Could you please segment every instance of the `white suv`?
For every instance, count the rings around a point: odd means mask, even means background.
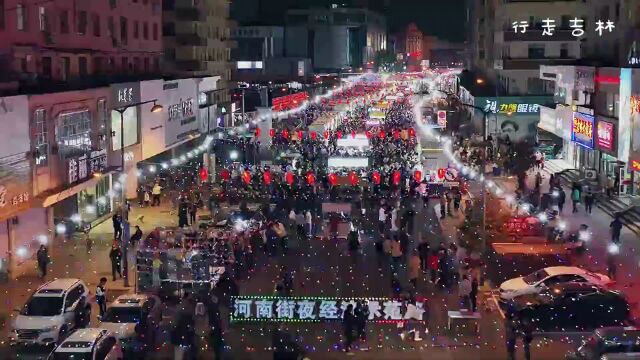
[[[121,346],[114,334],[105,329],[89,328],[77,330],[72,334],[56,348],[49,356],[48,360],[123,360],[123,355]]]
[[[79,279],[57,279],[41,286],[33,293],[25,305],[20,309],[15,310],[20,312],[13,323],[13,330],[10,335],[11,344],[22,345],[48,345],[61,342],[73,329],[85,327],[90,323],[91,306],[88,300],[89,292],[86,286]]]

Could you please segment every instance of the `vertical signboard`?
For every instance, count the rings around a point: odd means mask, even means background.
[[[599,149],[604,150],[608,152],[613,152],[614,150],[615,139],[614,130],[614,124],[612,123],[601,120],[597,121],[597,131],[596,133],[597,137],[597,141],[596,143]]]
[[[579,145],[590,149],[594,149],[594,117],[590,115],[577,112],[573,112],[572,135],[572,141]]]

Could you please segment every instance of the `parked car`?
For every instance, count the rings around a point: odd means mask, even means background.
[[[577,349],[566,356],[566,360],[581,360],[624,359],[629,360],[640,359],[640,329],[633,327],[608,327],[595,330],[591,336],[585,339]]]
[[[578,267],[570,266],[555,266],[544,268],[523,277],[519,277],[508,280],[502,283],[499,288],[499,292],[501,300],[508,300],[520,295],[539,293],[544,289],[557,284],[572,282],[587,283],[603,287],[610,286],[613,282],[608,276],[592,272]]]
[[[49,345],[57,343],[65,339],[67,335],[77,328],[87,327],[91,316],[91,306],[88,300],[89,292],[85,284],[79,279],[64,278],[51,281],[39,287],[30,297],[22,308],[15,310],[20,311],[13,324],[13,330],[10,335],[11,344],[22,345]]]
[[[536,331],[567,331],[571,330],[585,331],[607,326],[622,326],[629,325],[630,307],[624,296],[616,291],[607,290],[591,284],[571,282],[552,286],[538,294],[530,294],[518,296],[510,300],[507,305],[507,311],[512,311],[520,319],[529,319]]]
[[[53,352],[49,355],[49,360],[123,360],[123,355],[122,348],[116,336],[111,332],[105,329],[88,328],[78,330],[71,334],[68,338],[55,348]]]
[[[145,351],[150,346],[154,344],[156,332],[162,319],[161,301],[157,296],[142,294],[128,294],[119,296],[114,301],[108,309],[101,321],[99,327],[111,331],[120,341],[123,345],[125,353]]]

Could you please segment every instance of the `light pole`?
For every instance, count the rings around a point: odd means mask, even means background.
[[[128,210],[125,185],[121,183],[121,202],[120,209],[122,216],[122,231],[120,243],[123,254],[123,281],[125,287],[129,287],[128,266],[128,242],[129,233]],[[157,104],[157,99],[151,100],[132,104],[122,107],[112,109],[119,113],[121,121],[120,126],[120,140],[121,162],[121,174],[125,176],[125,156],[124,133],[124,114],[126,110],[132,107],[150,103],[155,104],[151,107],[150,112],[155,113],[161,112],[164,108],[162,106]]]

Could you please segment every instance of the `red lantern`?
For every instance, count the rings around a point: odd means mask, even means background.
[[[368,139],[371,139],[372,135],[372,134],[371,132],[367,130],[365,133],[365,134]]]
[[[284,129],[282,132],[282,136],[286,139],[288,139],[289,135],[289,133],[287,129]]]
[[[443,179],[444,178],[446,173],[446,169],[442,168],[440,168],[437,170],[437,174],[439,179]]]
[[[416,135],[414,128],[409,128],[408,131],[408,135],[411,137],[415,137]]]
[[[206,181],[208,178],[208,170],[205,168],[201,168],[199,171],[199,177],[201,181]]]
[[[422,172],[418,170],[417,169],[414,173],[414,178],[416,182],[420,182],[422,179]]]
[[[350,183],[352,186],[356,186],[358,183],[358,178],[357,174],[353,171],[352,170],[349,174],[349,179]]]
[[[306,176],[307,183],[310,185],[314,185],[315,181],[315,177],[313,173],[312,172],[308,172]]]
[[[255,131],[255,137],[260,137],[261,133],[261,129],[260,128],[256,128]]]
[[[336,137],[339,139],[341,139],[343,134],[342,133],[341,131],[337,131],[336,133]]]
[[[372,176],[372,180],[374,184],[379,185],[381,181],[381,179],[380,175],[378,171],[374,171]]]
[[[328,176],[328,180],[330,184],[330,185],[335,186],[337,183],[337,175],[334,173],[330,173]]]
[[[352,138],[355,139],[356,135],[356,131],[354,129],[351,133]]]
[[[274,137],[275,135],[275,129],[271,128],[269,131],[269,135],[270,137]]]
[[[230,178],[230,171],[226,169],[223,169],[220,173],[223,180],[228,181]]]
[[[324,135],[323,133],[324,139],[328,139],[329,137],[329,133],[328,131],[324,131]]]
[[[396,140],[400,138],[400,131],[397,129],[395,129],[393,133],[393,135]]]
[[[380,130],[378,134],[379,138],[382,139],[385,137],[385,132],[382,130]]]
[[[393,184],[397,186],[398,185],[400,184],[401,176],[401,175],[400,171],[396,170],[395,170],[392,175],[392,180]]]
[[[263,179],[265,184],[268,185],[271,183],[271,174],[269,170],[265,170],[263,174]]]
[[[287,172],[285,175],[285,179],[288,184],[291,185],[292,185],[294,181],[294,177],[292,173],[291,172]]]
[[[303,131],[299,130],[297,133],[298,139],[301,141],[303,138]]]
[[[249,171],[247,170],[245,170],[242,175],[242,179],[246,185],[249,185],[251,182],[251,175]]]
[[[310,133],[312,140],[316,140],[317,138],[317,133],[314,131],[313,131]]]

